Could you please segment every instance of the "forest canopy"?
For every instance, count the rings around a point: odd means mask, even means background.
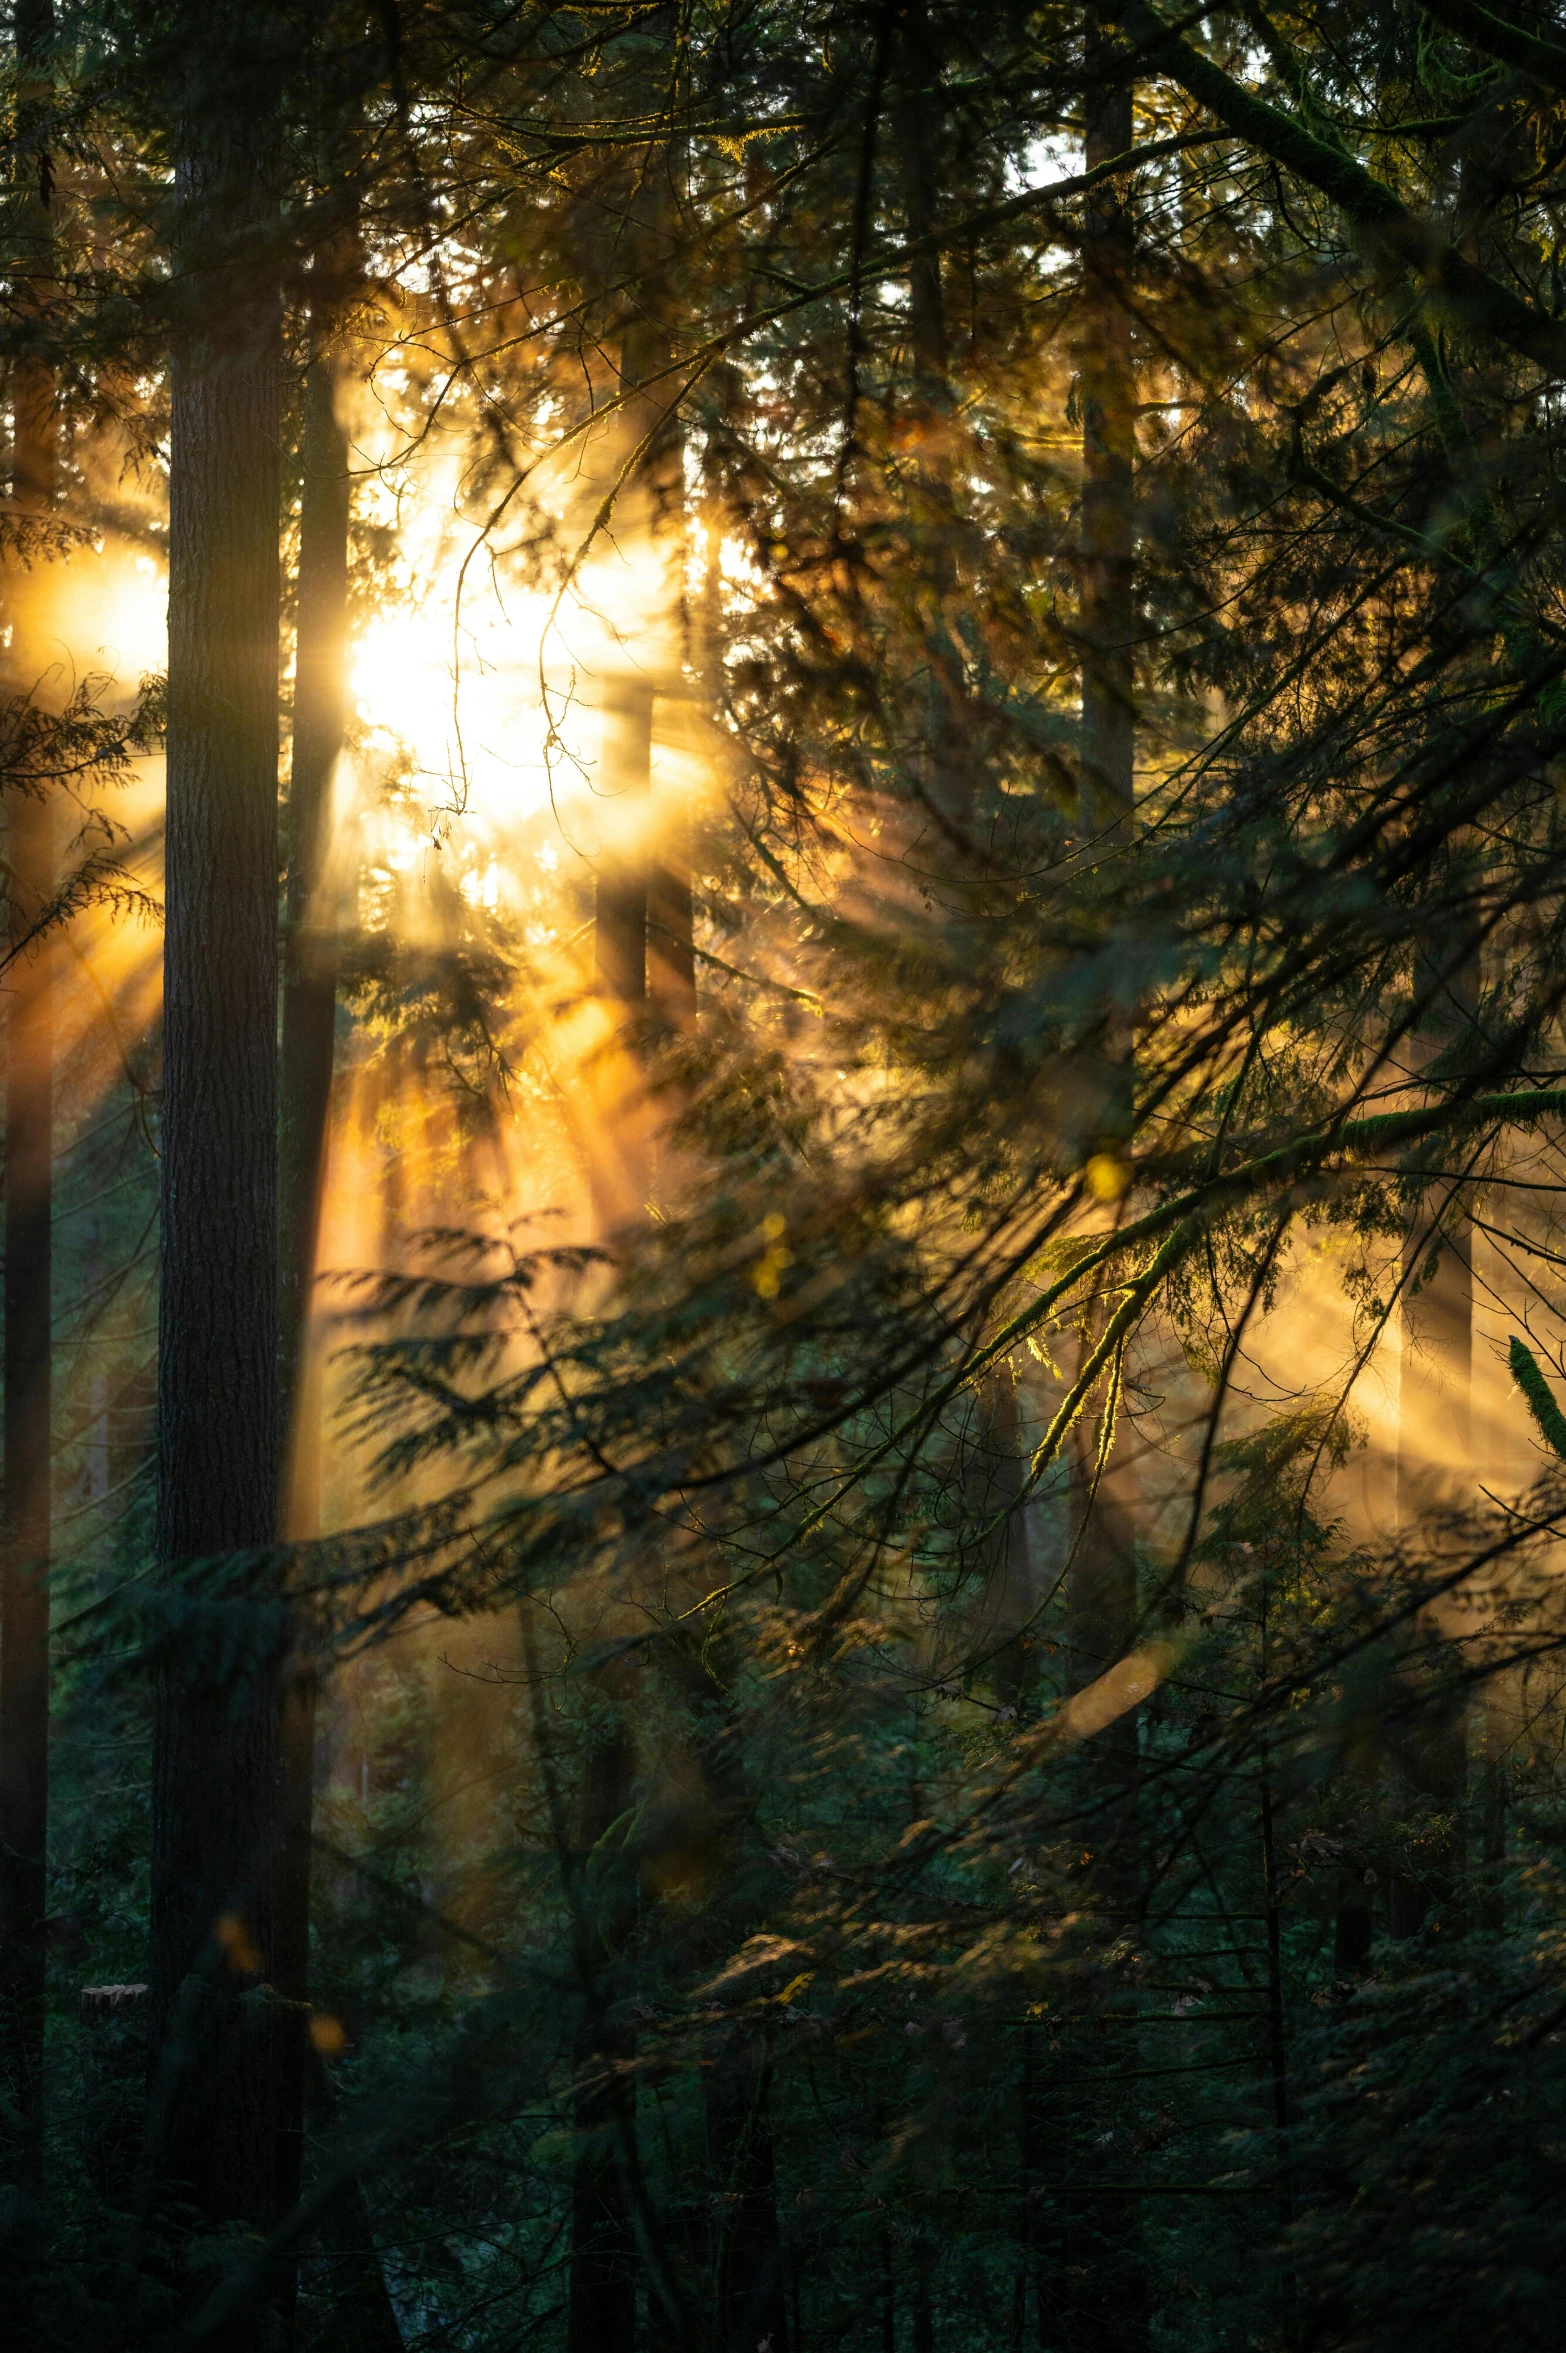
[[[1566,25],[1530,0],[1172,8],[1167,0],[378,0],[375,6],[14,0],[0,28],[0,682],[3,1400],[0,1440],[0,2343],[35,2353],[869,2353],[1546,2353],[1566,2253]]]

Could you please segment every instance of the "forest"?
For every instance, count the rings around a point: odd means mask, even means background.
[[[50,2353],[1556,2353],[1566,2270],[1566,16],[1527,0],[24,0],[0,10],[0,1259],[0,2349]]]

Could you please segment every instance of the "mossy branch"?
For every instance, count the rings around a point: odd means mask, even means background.
[[[1566,1461],[1566,1420],[1536,1359],[1520,1337],[1514,1336],[1510,1342],[1509,1355],[1510,1369],[1542,1437],[1555,1454]]]

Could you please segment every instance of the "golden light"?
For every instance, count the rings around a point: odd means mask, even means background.
[[[65,561],[38,567],[33,576],[32,635],[40,653],[71,678],[91,673],[109,678],[121,695],[133,694],[143,676],[163,671],[167,656],[167,579],[161,560],[128,540],[109,535],[97,546],[77,550]]]

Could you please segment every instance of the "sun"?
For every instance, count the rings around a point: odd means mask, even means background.
[[[441,769],[448,765],[455,731],[454,688],[463,686],[449,631],[441,629],[440,618],[406,607],[381,612],[361,630],[351,656],[349,688],[362,725],[396,737],[408,746],[420,768]]]
[[[536,595],[481,592],[465,596],[460,626],[456,622],[450,585],[439,579],[423,603],[391,606],[369,620],[359,634],[349,662],[350,693],[366,741],[395,746],[408,757],[416,790],[431,809],[457,810],[480,837],[494,837],[550,805],[562,748],[551,741],[540,674],[540,647],[546,642],[550,616],[546,600]]]

